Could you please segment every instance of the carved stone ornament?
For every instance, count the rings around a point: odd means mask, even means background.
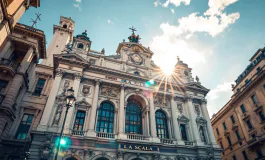
[[[162,96],[157,96],[155,97],[154,98],[154,102],[155,106],[167,106],[166,98]]]
[[[197,116],[196,121],[198,125],[202,125],[205,126],[207,122],[204,118],[200,117],[198,117]]]
[[[153,160],[159,160],[160,158],[160,154],[153,154]]]
[[[123,160],[123,154],[125,154],[121,151],[118,151],[117,154],[117,158],[122,158]]]
[[[81,79],[83,75],[80,73],[75,73],[74,75],[75,79],[79,79],[80,80]]]
[[[52,135],[48,134],[45,138],[46,138],[44,143],[43,143],[41,148],[40,151],[41,159],[47,159],[51,156],[53,147],[53,144],[51,143],[52,139]]]
[[[183,109],[182,104],[177,104],[178,111],[182,114],[183,113]]]
[[[66,89],[70,87],[70,81],[66,80],[65,81],[63,88]]]
[[[84,85],[83,86],[82,92],[84,95],[88,95],[90,93],[91,87],[92,86]]]
[[[76,102],[76,106],[80,108],[87,109],[91,107],[91,105],[87,102],[85,98],[84,98],[80,101]]]
[[[177,118],[179,122],[188,123],[189,121],[189,119],[184,115],[182,115]]]
[[[65,101],[66,93],[66,89],[64,89],[62,93],[56,97],[57,108],[53,122],[53,125],[58,125],[60,120],[62,111],[63,111],[63,107],[64,107],[66,102]]]
[[[186,160],[186,158],[184,156],[178,155],[176,156],[176,160]]]
[[[196,114],[197,114],[199,117],[200,113],[199,105],[194,105],[194,109]]]
[[[117,98],[119,93],[119,89],[117,88],[116,88],[109,86],[102,86],[101,91],[101,95],[108,97],[116,97]]]
[[[56,72],[56,76],[63,76],[64,74],[64,72],[60,69],[56,69],[55,74]]]

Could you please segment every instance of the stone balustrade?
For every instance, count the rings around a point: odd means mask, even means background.
[[[147,136],[136,134],[127,134],[127,139],[130,140],[142,140],[149,141],[149,136]]]
[[[184,141],[185,145],[188,145],[193,146],[193,142],[189,141]]]
[[[96,136],[100,138],[113,139],[115,138],[115,134],[111,133],[98,132],[97,131]]]
[[[78,136],[84,136],[87,131],[73,130],[71,130],[71,135]]]
[[[15,61],[9,59],[1,58],[0,61],[0,66],[8,67],[8,68],[12,69],[13,72],[16,73],[18,68],[20,65],[20,64],[15,62]]]
[[[161,143],[166,144],[170,144],[174,145],[174,140],[170,139],[162,138],[160,140]]]

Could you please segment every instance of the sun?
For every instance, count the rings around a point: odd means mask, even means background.
[[[162,69],[164,74],[167,76],[169,76],[173,74],[174,70],[174,65],[168,64],[167,65],[165,61],[165,64],[161,66],[161,70]]]

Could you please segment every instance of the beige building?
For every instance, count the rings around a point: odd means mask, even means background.
[[[8,40],[6,40],[6,39],[11,32],[13,31],[15,26],[21,17],[27,9],[31,6],[35,7],[39,7],[40,5],[40,0],[0,0],[0,50],[5,46]]]
[[[44,96],[33,99],[33,95],[30,90],[33,82],[31,78],[35,73],[35,67],[39,59],[46,58],[45,37],[43,31],[24,25],[17,23],[12,33],[8,35],[5,45],[0,49],[0,160],[8,159],[11,160],[24,159],[25,155],[28,150],[30,143],[30,139],[25,131],[37,128],[46,100]],[[35,103],[33,106],[31,102]]]
[[[259,50],[251,57],[250,62],[251,62],[240,76],[236,79],[236,85],[231,85],[234,93],[230,100],[218,113],[214,114],[211,120],[212,125],[214,132],[215,137],[219,146],[223,149],[222,156],[222,160],[256,160],[265,159],[265,113],[264,109],[265,103],[265,48]]]

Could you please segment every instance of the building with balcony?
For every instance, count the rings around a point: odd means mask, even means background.
[[[7,40],[8,35],[12,33],[17,23],[27,9],[32,6],[35,7],[39,7],[40,5],[40,0],[0,0],[0,51],[4,46],[8,45],[5,43],[8,43],[8,38]]]
[[[40,117],[46,101],[41,102],[41,98],[37,101],[34,105],[30,105],[31,99],[27,98],[29,91],[29,86],[32,86],[31,78],[35,73],[35,68],[38,61],[40,59],[46,58],[45,37],[44,32],[40,30],[21,24],[17,23],[12,33],[8,36],[7,41],[0,51],[0,159],[17,159],[21,158],[24,159],[25,153],[29,148],[30,140],[25,132],[31,129],[34,129],[39,122]],[[34,119],[32,115],[35,115]]]
[[[214,114],[211,120],[212,125],[217,142],[222,149],[222,160],[228,160],[232,159],[234,160],[239,159],[237,160],[265,159],[265,148],[264,144],[265,140],[265,118],[264,114],[265,98],[265,48],[259,50],[251,57],[250,62],[251,62],[243,72],[236,80],[236,85],[232,85],[233,94],[230,100],[218,113]]]
[[[73,37],[75,23],[71,18],[61,17],[59,25],[54,25],[54,34],[47,51],[47,58],[36,66],[35,74],[31,78],[32,82],[26,95],[25,101],[21,106],[34,106],[46,98],[45,109],[37,113],[25,115],[38,119],[39,114],[43,113],[39,125],[30,125],[31,130],[27,132],[27,136],[31,138],[30,159],[52,159],[65,114],[65,101],[66,91],[70,86],[75,90],[74,95],[77,99],[74,106],[70,108],[67,115],[63,137],[65,144],[59,149],[59,159],[68,160],[152,160],[164,159],[171,160],[176,159],[180,160],[195,159],[221,159],[220,154],[221,149],[217,146],[207,109],[207,103],[205,97],[209,90],[202,86],[199,81],[192,78],[191,68],[179,59],[175,67],[176,79],[169,76],[166,81],[162,72],[151,59],[154,53],[148,48],[139,43],[140,37],[135,35],[134,30],[128,41],[119,42],[115,55],[105,55],[105,50],[97,51],[91,49],[92,42],[86,31]],[[32,103],[25,102],[30,100]]]

